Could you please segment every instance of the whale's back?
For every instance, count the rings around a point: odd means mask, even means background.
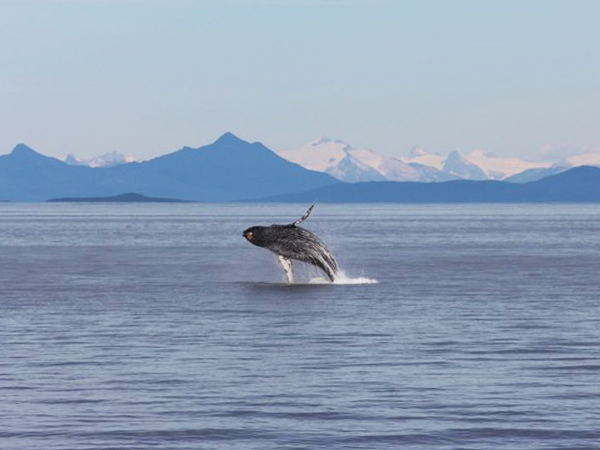
[[[314,265],[322,269],[332,281],[338,272],[338,266],[337,262],[325,244],[315,235],[311,232],[301,227],[293,225],[273,225],[265,228],[264,247],[277,254],[286,258]]]

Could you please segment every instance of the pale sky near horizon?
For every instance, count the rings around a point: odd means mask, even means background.
[[[296,148],[324,135],[388,155],[401,156],[417,144],[432,152],[484,150],[503,156],[518,156],[534,159],[600,151],[600,0],[218,0],[0,0],[0,154],[8,153],[21,141],[43,154],[57,156],[72,153],[86,158],[114,150],[146,159],[186,146],[197,147],[211,143],[227,130],[248,141],[260,141],[276,151]]]

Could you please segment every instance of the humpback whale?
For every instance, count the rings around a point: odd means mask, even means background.
[[[337,262],[325,244],[313,233],[299,226],[303,222],[308,218],[314,206],[313,203],[302,217],[291,224],[283,225],[274,224],[269,226],[254,226],[247,229],[243,232],[243,236],[252,244],[269,250],[277,255],[280,263],[286,274],[288,283],[293,283],[293,276],[292,259],[316,266],[324,272],[330,281],[334,281],[339,271]]]

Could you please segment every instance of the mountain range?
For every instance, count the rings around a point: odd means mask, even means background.
[[[351,203],[376,202],[411,203],[512,203],[535,202],[600,202],[600,167],[580,166],[536,181],[524,183],[515,183],[493,180],[455,180],[443,182],[424,183],[420,182],[392,182],[388,181],[378,182],[342,183],[299,193],[272,197],[264,200],[275,202],[312,202]]]
[[[407,156],[394,157],[381,155],[371,150],[354,148],[344,141],[321,138],[297,149],[278,152],[281,156],[308,169],[326,172],[338,180],[348,182],[375,181],[419,181],[423,182],[446,181],[455,179],[476,180],[503,180],[520,183],[538,180],[546,176],[562,172],[570,168],[585,165],[600,166],[600,155],[580,155],[554,162],[534,162],[514,157],[510,158],[500,157],[478,150],[463,155],[456,151],[452,151],[446,156],[428,152],[419,147],[414,147]]]
[[[294,150],[279,152],[279,155],[308,169],[327,173],[340,181],[351,182],[378,181],[422,181],[426,182],[447,180],[457,178],[454,174],[445,173],[437,168],[418,162],[406,162],[399,159],[380,155],[370,150],[364,149],[356,149],[341,140],[332,140],[325,137]]]
[[[248,143],[227,132],[212,144],[198,148],[185,147],[177,151],[143,162],[135,162],[100,168],[70,165],[55,158],[44,156],[23,144],[17,145],[11,154],[0,156],[0,199],[11,201],[44,201],[54,198],[95,197],[108,197],[130,192],[147,196],[206,202],[241,200],[303,191],[338,183],[336,179],[326,174],[305,169],[280,157],[260,143]]]
[[[586,154],[573,156],[553,162],[536,162],[514,157],[501,157],[479,150],[475,150],[463,155],[457,151],[452,151],[446,156],[427,151],[417,146],[413,147],[407,156],[385,156],[368,149],[358,149],[341,140],[334,140],[324,137],[298,148],[276,152],[281,156],[308,169],[327,173],[338,180],[348,182],[377,181],[418,181],[425,182],[446,181],[456,179],[479,180],[502,180],[519,183],[538,180],[544,177],[562,172],[570,168],[586,165],[600,166],[600,154]],[[66,164],[93,167],[109,167],[134,162],[143,162],[134,157],[117,152],[110,152],[96,157],[84,159],[71,154],[62,159]]]
[[[586,166],[569,169],[563,166],[541,166],[518,159],[505,159],[474,152],[464,157],[456,152],[444,157],[415,148],[406,159],[384,157],[371,151],[356,149],[341,141],[317,140],[305,150],[281,154],[302,164],[297,164],[278,155],[259,142],[249,143],[228,132],[212,143],[198,148],[187,147],[147,161],[125,163],[103,167],[76,165],[40,154],[24,144],[18,144],[10,154],[0,156],[0,201],[45,201],[51,199],[109,199],[127,192],[127,201],[143,198],[211,202],[256,200],[309,202],[318,201],[470,202],[541,201],[600,201],[600,169]]]

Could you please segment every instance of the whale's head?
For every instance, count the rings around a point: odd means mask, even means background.
[[[261,247],[267,245],[268,239],[266,231],[267,227],[259,226],[255,226],[247,229],[243,232],[243,237],[247,239],[251,243]]]

